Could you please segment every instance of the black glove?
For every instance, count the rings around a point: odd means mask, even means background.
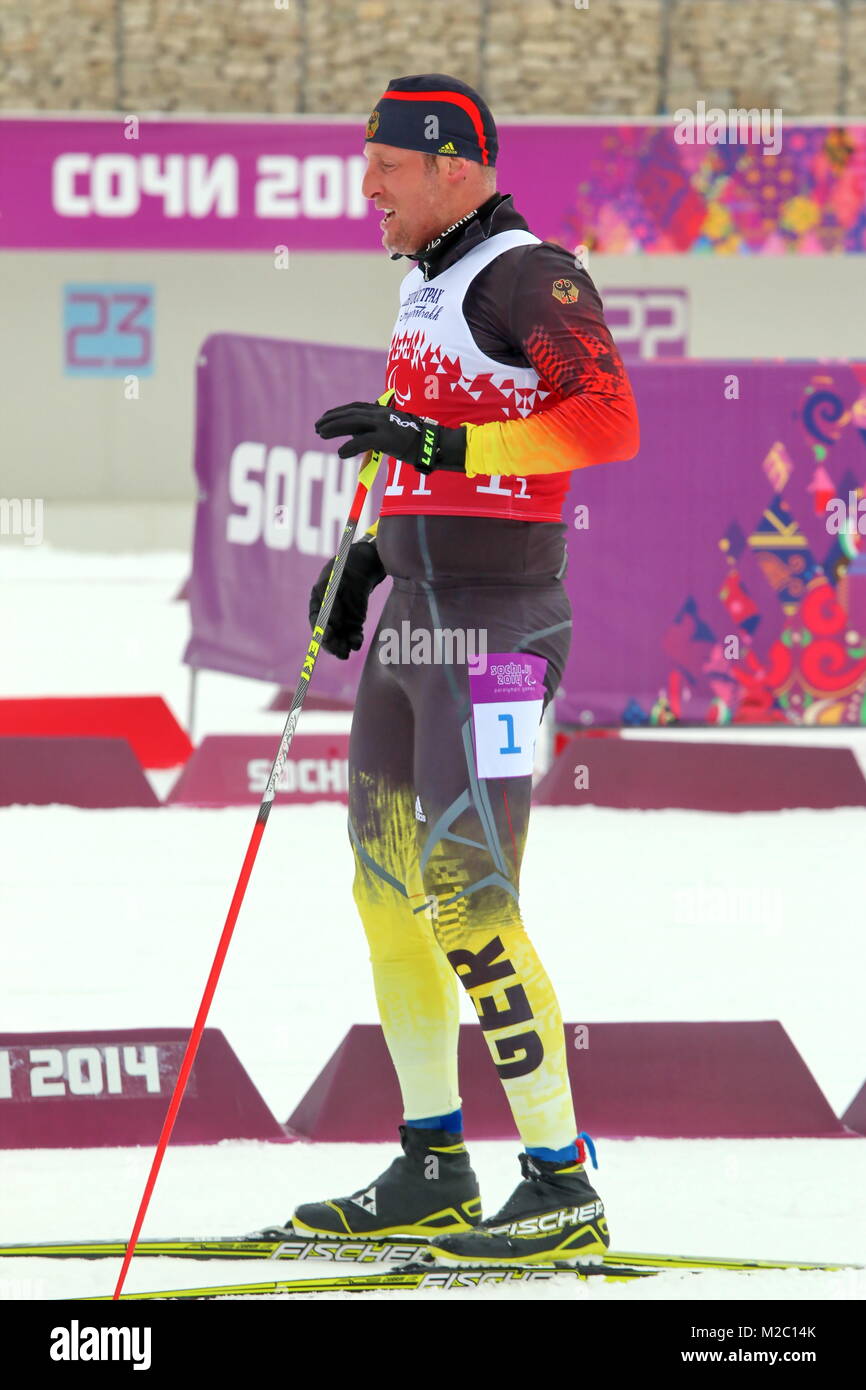
[[[359,650],[363,642],[363,626],[367,613],[369,594],[387,575],[380,559],[374,537],[370,536],[349,546],[346,563],[322,642],[324,649],[342,660],[348,659],[350,652]],[[309,609],[310,628],[315,628],[333,564],[332,560],[326,564],[311,591]]]
[[[316,433],[325,440],[342,435],[352,436],[338,450],[338,456],[345,459],[373,449],[409,463],[422,473],[429,473],[437,469],[464,472],[466,442],[464,429],[442,426],[427,418],[374,403],[356,402],[328,410],[315,424]]]

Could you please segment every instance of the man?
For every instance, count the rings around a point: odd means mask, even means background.
[[[355,858],[354,894],[368,939],[380,1017],[404,1098],[403,1156],[352,1196],[301,1205],[291,1219],[301,1233],[373,1237],[395,1234],[434,1237],[434,1254],[450,1261],[543,1261],[597,1254],[610,1244],[604,1209],[584,1170],[585,1147],[575,1122],[560,1011],[552,986],[522,924],[518,899],[519,871],[529,817],[533,747],[540,713],[559,685],[568,650],[572,615],[561,581],[566,563],[562,509],[572,469],[635,456],[639,435],[633,396],[592,282],[563,249],[539,241],[495,184],[496,126],[481,96],[457,78],[434,74],[392,80],[366,126],[364,193],[382,213],[383,248],[416,263],[405,278],[387,365],[388,405],[356,403],[329,410],[316,424],[322,439],[346,436],[341,458],[379,448],[389,459],[380,521],[352,549],[323,645],[341,659],[361,646],[369,592],[388,575],[394,583],[360,680],[350,743],[349,832]],[[478,1186],[463,1141],[457,1067],[459,985],[469,992],[524,1145],[521,1182],[499,1213],[483,1222]],[[384,637],[408,630],[415,650],[433,652],[442,633],[474,633],[486,653],[487,674],[464,663],[385,659]],[[312,591],[310,613],[315,622],[331,565]]]

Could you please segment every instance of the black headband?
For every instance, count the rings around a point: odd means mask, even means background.
[[[489,108],[477,92],[458,79],[442,74],[428,74],[394,79],[372,111],[366,126],[366,140],[436,155],[456,155],[493,167],[499,150],[496,126]]]

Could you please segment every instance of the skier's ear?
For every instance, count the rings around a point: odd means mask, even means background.
[[[475,162],[462,156],[439,156],[445,168],[446,176],[449,182],[454,184],[463,182],[472,175],[474,168],[478,167]]]

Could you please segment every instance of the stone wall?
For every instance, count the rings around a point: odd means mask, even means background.
[[[0,109],[366,114],[390,77],[408,72],[445,71],[461,76],[484,92],[497,115],[652,115],[695,105],[781,107],[787,116],[866,113],[866,0],[415,0],[104,0],[0,0]]]
[[[785,114],[829,114],[842,110],[844,6],[833,0],[735,0],[677,0],[672,15],[669,56],[666,79],[668,109],[693,106],[696,93],[712,106],[781,108]]]

